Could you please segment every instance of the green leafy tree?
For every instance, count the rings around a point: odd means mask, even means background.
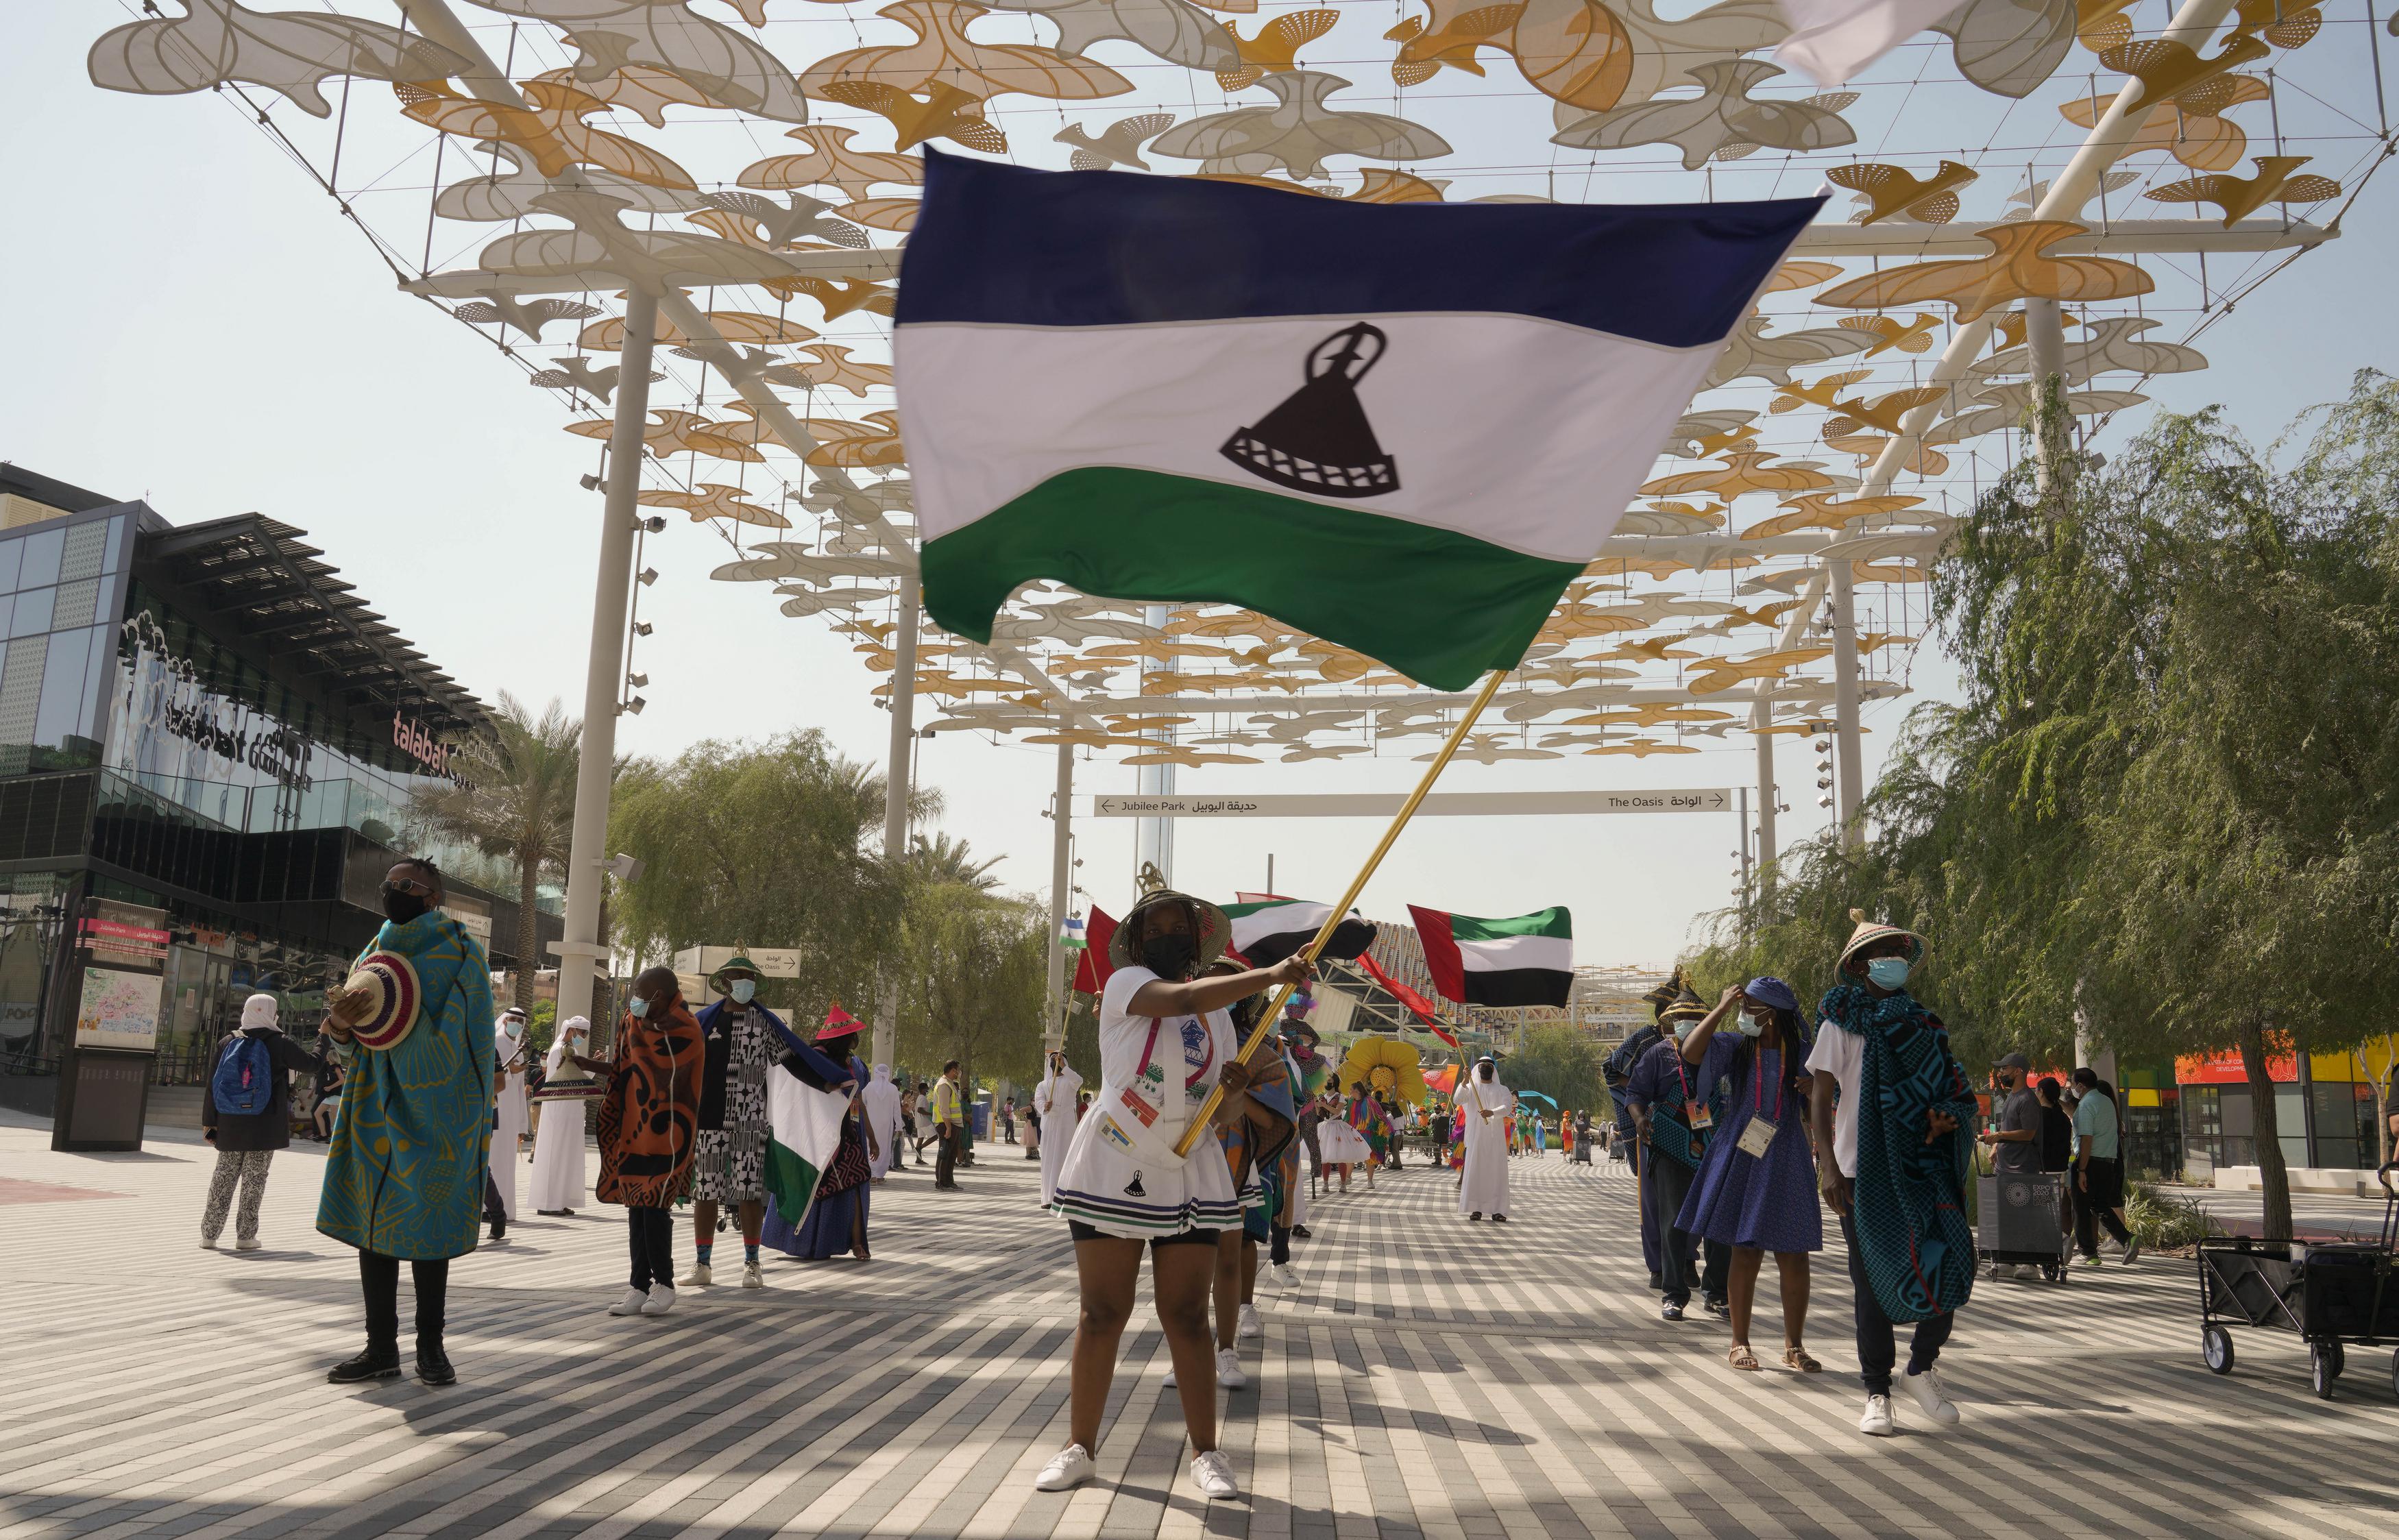
[[[906,898],[901,944],[901,1008],[898,1036],[900,1057],[910,1065],[936,1068],[949,1058],[958,1058],[969,1085],[983,1076],[1003,1076],[1028,1083],[1038,1074],[1047,976],[1047,908],[1034,896],[994,896],[965,881],[916,884]]]
[[[972,855],[967,841],[936,832],[929,841],[920,834],[911,844],[910,863],[912,879],[923,885],[960,885],[981,893],[989,893],[997,887],[997,879],[989,873],[1003,860],[997,857],[977,860]]]
[[[459,753],[466,785],[444,785],[418,794],[412,810],[435,832],[513,866],[519,887],[514,941],[513,1003],[531,1010],[535,972],[541,966],[537,938],[537,890],[546,877],[563,883],[570,844],[576,786],[579,769],[581,727],[554,698],[539,717],[504,691],[493,714],[495,732],[489,738],[470,738]]]
[[[1589,1032],[1568,1024],[1555,1023],[1532,1027],[1524,1033],[1519,1047],[1501,1068],[1501,1078],[1517,1093],[1530,1091],[1548,1096],[1556,1103],[1556,1111],[1569,1117],[1576,1110],[1593,1110],[1598,1119],[1609,1105],[1599,1069],[1606,1054]],[[1549,1116],[1552,1110],[1533,1104]]]

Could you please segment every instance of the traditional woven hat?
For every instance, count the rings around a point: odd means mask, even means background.
[[[709,989],[719,994],[729,994],[729,975],[737,971],[746,972],[754,979],[763,979],[764,974],[758,965],[748,955],[746,944],[737,944],[734,955],[708,976],[706,982]]]
[[[1688,1020],[1696,1020],[1705,1018],[1710,1012],[1710,1007],[1685,981],[1673,1000],[1658,1013],[1658,1020],[1662,1022]]]
[[[1669,978],[1641,998],[1645,1002],[1653,1006],[1653,1019],[1658,1018],[1686,987],[1684,971],[1678,964]]]
[[[863,1025],[835,1002],[831,1006],[823,1027],[814,1040],[819,1043],[837,1041],[856,1035],[863,1031]]]
[[[1132,966],[1139,961],[1133,950],[1141,926],[1139,922],[1145,911],[1162,902],[1176,902],[1189,906],[1197,916],[1197,960],[1203,968],[1224,954],[1230,940],[1230,924],[1223,910],[1214,904],[1174,890],[1161,888],[1142,896],[1119,925],[1109,941],[1109,959],[1114,967]]]
[[[396,952],[377,951],[363,958],[342,987],[345,996],[363,994],[369,1005],[365,1016],[350,1027],[359,1045],[373,1050],[388,1050],[404,1039],[415,1025],[422,1003],[422,991],[415,969],[407,957]]]
[[[1921,962],[1928,949],[1922,938],[1915,933],[1892,925],[1867,920],[1863,910],[1853,908],[1849,912],[1856,927],[1840,954],[1837,967],[1843,970],[1852,955],[1864,946],[1892,937],[1904,938],[1914,945],[1908,959],[1911,965]]]

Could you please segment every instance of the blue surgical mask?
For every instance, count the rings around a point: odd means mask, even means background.
[[[1673,1034],[1677,1044],[1686,1041],[1696,1025],[1695,1021],[1687,1019],[1676,1021],[1673,1028]]]
[[[635,995],[630,1000],[627,1007],[630,1014],[636,1019],[644,1019],[649,1013],[650,1002],[644,997]]]
[[[755,995],[756,986],[753,980],[744,979],[733,981],[729,990],[730,998],[737,1004],[748,1005]]]
[[[1898,990],[1905,984],[1911,970],[1911,961],[1905,957],[1886,956],[1869,960],[1866,968],[1867,977],[1875,986],[1887,990]]]

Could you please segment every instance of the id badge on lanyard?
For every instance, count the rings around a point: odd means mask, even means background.
[[[1761,1049],[1754,1061],[1753,1075],[1756,1106],[1735,1147],[1742,1153],[1759,1159],[1765,1155],[1777,1131],[1777,1123],[1763,1114],[1763,1069]],[[1777,1114],[1779,1117],[1782,1101],[1782,1087],[1778,1076]]]
[[[1713,1114],[1704,1101],[1691,1095],[1683,1061],[1678,1052],[1676,1059],[1677,1073],[1684,1093],[1685,1119],[1687,1127],[1696,1132],[1705,1131],[1713,1128]]]

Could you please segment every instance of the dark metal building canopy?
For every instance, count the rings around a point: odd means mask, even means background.
[[[299,529],[254,512],[144,537],[137,561],[224,631],[251,641],[272,660],[272,667],[326,699],[366,717],[396,710],[445,739],[491,731],[485,708],[364,603]]]

